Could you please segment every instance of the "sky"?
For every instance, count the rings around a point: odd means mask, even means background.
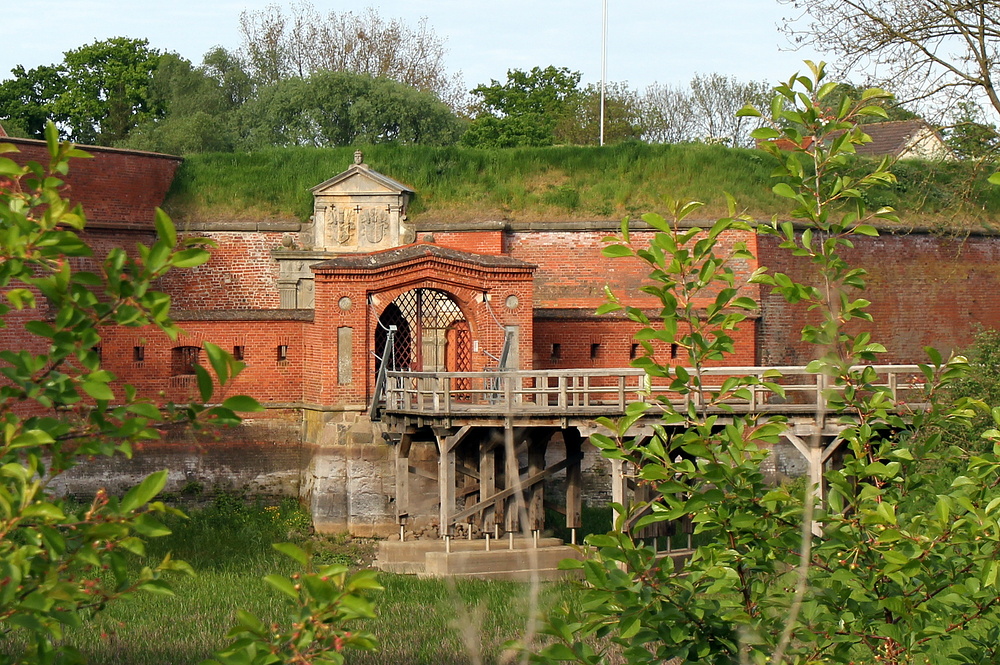
[[[794,9],[768,0],[608,0],[607,79],[642,89],[652,83],[685,84],[696,74],[719,73],[745,81],[754,80],[776,83],[803,69],[802,59],[818,59],[814,53],[782,50],[788,44],[778,28],[784,16],[794,15]],[[449,71],[461,71],[468,88],[494,79],[504,81],[508,70],[554,65],[582,72],[584,83],[599,83],[601,76],[602,0],[383,0],[371,4],[385,17],[400,17],[414,27],[423,16],[438,36],[445,39]],[[258,10],[273,2],[261,0],[62,0],[55,6],[48,0],[19,0],[0,10],[6,34],[18,36],[0,45],[0,79],[10,78],[10,69],[19,64],[29,68],[61,62],[63,52],[94,41],[118,36],[148,39],[152,47],[175,52],[197,64],[204,53],[218,44],[232,50],[240,45],[239,20],[241,12]],[[361,10],[369,5],[333,0],[313,0],[312,4],[321,12]]]

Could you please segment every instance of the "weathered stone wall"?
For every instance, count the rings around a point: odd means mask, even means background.
[[[309,461],[304,471],[300,495],[311,509],[315,528],[322,532],[349,532],[361,536],[387,536],[397,532],[393,499],[395,492],[393,448],[381,437],[381,426],[370,421],[365,412],[358,410],[325,411],[305,410],[303,431]]]
[[[82,496],[91,496],[102,487],[114,494],[122,494],[152,472],[168,469],[168,482],[164,492],[181,493],[197,488],[202,492],[233,491],[268,495],[299,496],[302,484],[302,470],[309,461],[303,457],[304,450],[300,441],[300,413],[292,410],[275,410],[260,417],[248,418],[238,427],[215,433],[210,432],[196,433],[175,427],[167,430],[163,440],[139,443],[130,459],[122,456],[92,458],[59,477],[54,485],[57,491]]]

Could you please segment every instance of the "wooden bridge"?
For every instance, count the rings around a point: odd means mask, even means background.
[[[699,409],[720,414],[720,425],[732,414],[782,415],[790,422],[785,438],[807,459],[812,482],[820,483],[823,466],[839,446],[843,414],[828,410],[825,398],[832,386],[829,378],[796,366],[777,367],[720,367],[701,370],[702,390],[687,397],[672,391],[667,379],[652,377],[638,369],[545,370],[477,372],[385,372],[384,401],[373,406],[373,415],[388,424],[387,437],[397,443],[396,504],[400,525],[436,504],[441,536],[501,535],[518,532],[538,532],[544,527],[544,482],[556,474],[565,472],[565,525],[572,530],[580,527],[582,444],[589,435],[600,430],[596,417],[622,417],[628,404],[639,400],[661,405],[663,398],[680,405],[690,398]],[[924,376],[917,365],[876,365],[877,386],[886,389],[900,409],[923,407]],[[781,385],[786,394],[781,398],[763,385],[749,385],[741,397],[718,401],[717,394],[728,377],[747,376]],[[625,462],[612,461],[612,500],[625,504],[631,471]],[[637,436],[650,436],[661,412],[652,407],[630,432]],[[422,446],[423,458],[411,458],[412,451]]]

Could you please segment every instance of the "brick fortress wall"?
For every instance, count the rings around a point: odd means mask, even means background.
[[[961,349],[971,343],[976,327],[1000,328],[1000,237],[974,234],[964,238],[950,238],[927,233],[885,234],[879,237],[858,237],[853,239],[855,248],[842,251],[848,264],[868,270],[867,290],[856,295],[871,301],[872,324],[859,323],[858,330],[870,330],[873,340],[886,345],[887,353],[880,355],[880,363],[922,363],[926,358],[923,347],[932,346],[946,353]],[[816,321],[816,316],[804,307],[788,305],[782,297],[765,292],[757,355],[761,364],[804,364],[816,355],[815,349],[801,341],[800,330],[804,323]],[[776,239],[760,238],[760,262],[775,272],[784,272],[801,281],[813,274],[807,260],[778,249]]]

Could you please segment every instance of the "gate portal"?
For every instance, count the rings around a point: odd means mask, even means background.
[[[375,334],[375,348],[377,353],[383,352],[388,326],[396,326],[393,348],[387,361],[389,370],[432,371],[471,371],[471,336],[468,322],[458,305],[446,292],[434,289],[415,289],[402,294],[386,307],[379,319]]]

